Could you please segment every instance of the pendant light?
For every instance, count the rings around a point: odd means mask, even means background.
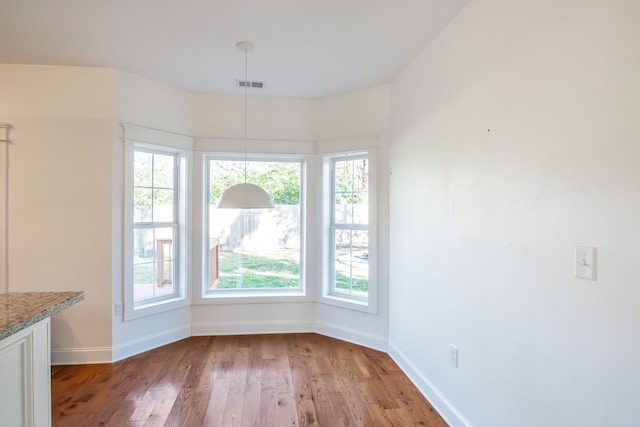
[[[254,46],[249,42],[241,42],[237,44],[238,49],[243,50],[245,54],[244,104],[244,183],[237,184],[230,187],[225,190],[220,197],[216,207],[226,209],[249,209],[270,208],[274,207],[273,201],[266,191],[258,185],[247,183],[247,88],[248,84],[247,73],[247,62],[248,51]]]

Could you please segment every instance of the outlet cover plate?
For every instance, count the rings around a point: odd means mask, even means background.
[[[450,344],[449,347],[449,360],[452,365],[457,368],[458,366],[458,348],[452,344]]]

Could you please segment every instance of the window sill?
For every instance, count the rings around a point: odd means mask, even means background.
[[[340,295],[329,294],[321,297],[316,301],[319,303],[335,306],[351,310],[364,312],[372,314],[377,314],[377,307],[372,304],[370,300],[362,300],[340,296]]]
[[[267,303],[296,302],[300,302],[313,301],[313,299],[301,291],[279,291],[270,293],[250,291],[244,292],[236,292],[238,291],[209,293],[193,299],[193,305],[226,304],[244,304]]]
[[[134,307],[133,309],[129,308],[125,305],[124,310],[124,320],[128,321],[166,312],[180,308],[189,306],[189,300],[185,297],[175,297],[175,298],[157,301],[139,305]]]

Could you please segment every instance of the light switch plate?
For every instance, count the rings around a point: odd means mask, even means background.
[[[575,277],[590,280],[596,280],[596,248],[592,247],[576,246],[575,249],[575,257],[574,261],[575,267]]]

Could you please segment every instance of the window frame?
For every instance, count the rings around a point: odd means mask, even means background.
[[[328,293],[334,297],[364,302],[368,301],[368,289],[366,296],[357,295],[351,292],[342,291],[337,288],[335,279],[336,271],[336,267],[335,263],[336,257],[336,244],[335,237],[338,230],[354,232],[355,231],[366,231],[368,236],[369,228],[369,220],[365,224],[338,222],[336,216],[336,203],[337,198],[336,185],[336,163],[343,161],[353,161],[366,159],[368,163],[368,157],[367,153],[353,153],[336,156],[330,156],[330,190],[331,210],[329,230],[329,255],[330,269],[328,278],[329,282],[329,286]],[[367,205],[369,189],[367,185]],[[367,163],[367,182],[369,172]],[[367,290],[369,280],[367,276]]]
[[[190,288],[189,284],[191,277],[190,248],[191,236],[190,216],[191,206],[191,173],[192,153],[190,149],[193,143],[190,137],[131,126],[123,125],[125,131],[124,146],[124,171],[123,266],[123,319],[127,321],[172,310],[190,305]],[[174,171],[174,223],[165,223],[174,228],[175,240],[173,244],[173,256],[175,260],[175,268],[172,272],[176,282],[174,290],[171,294],[143,301],[137,304],[134,300],[134,237],[136,226],[134,222],[134,164],[136,151],[176,155],[176,163]],[[144,223],[142,228],[150,227],[152,223]],[[127,138],[127,131],[132,136]]]
[[[171,283],[177,283],[180,275],[180,254],[174,249],[180,246],[179,223],[179,208],[182,198],[179,191],[180,181],[180,158],[178,153],[138,146],[134,147],[134,166],[136,153],[145,153],[151,155],[153,159],[156,156],[165,156],[171,159],[171,165],[173,168],[171,172],[173,184],[171,188],[172,192],[172,204],[171,221],[156,221],[152,214],[157,206],[154,199],[154,194],[159,188],[155,186],[152,177],[150,189],[152,193],[151,200],[151,221],[132,221],[134,238],[137,230],[150,230],[154,232],[158,229],[163,228],[171,230],[172,241],[171,274]],[[134,291],[133,303],[136,308],[155,304],[170,299],[176,298],[179,294],[178,286],[172,286],[172,292],[165,295],[155,296],[142,300],[136,300]],[[154,265],[159,261],[157,260],[154,247],[154,259],[151,264],[153,265],[152,270],[158,268]],[[134,181],[134,197],[136,188],[137,190],[141,186],[136,186]],[[152,168],[155,172],[155,161],[152,160]],[[135,272],[136,263],[134,263],[134,274]],[[135,181],[135,165],[134,167],[134,179]]]
[[[322,234],[321,291],[318,297],[318,302],[373,314],[377,313],[378,285],[377,269],[378,264],[377,243],[377,161],[376,150],[371,148],[351,151],[323,153],[322,158]],[[368,222],[367,226],[356,224],[338,224],[334,223],[335,215],[335,184],[334,163],[339,160],[350,159],[364,159],[368,159]],[[339,229],[354,230],[366,230],[368,234],[368,296],[353,295],[335,290],[335,249],[334,232]]]
[[[202,204],[201,210],[202,215],[200,239],[201,243],[200,270],[201,278],[198,288],[198,292],[194,294],[194,301],[202,303],[232,303],[242,302],[246,303],[261,302],[284,302],[293,300],[308,299],[308,268],[309,262],[307,246],[307,208],[309,187],[307,183],[309,160],[307,155],[299,154],[283,154],[235,153],[208,151],[202,153],[202,188],[201,192]],[[211,160],[234,161],[245,161],[250,162],[291,162],[300,164],[300,266],[299,270],[300,278],[299,287],[282,289],[278,288],[235,289],[208,290],[209,268],[209,236],[210,178],[209,165]]]

